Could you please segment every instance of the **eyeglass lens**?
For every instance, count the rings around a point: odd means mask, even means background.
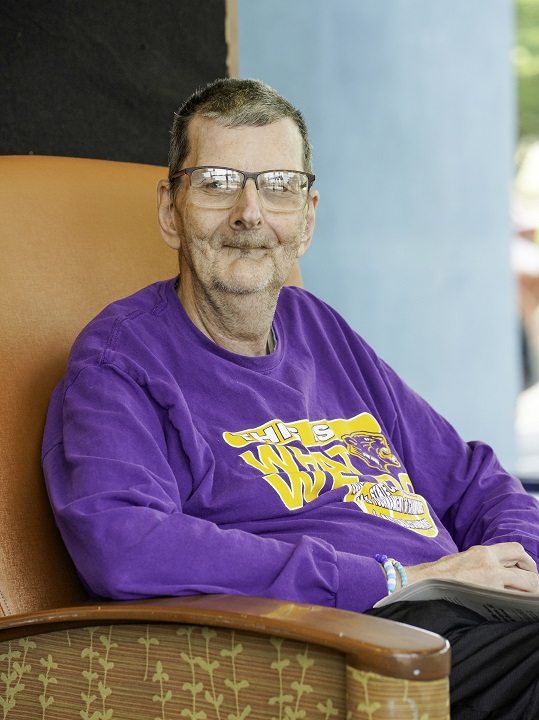
[[[228,208],[233,206],[238,199],[242,191],[244,183],[244,175],[239,171],[222,168],[208,168],[196,168],[191,174],[191,194],[193,202],[199,206],[215,208]],[[259,196],[263,205],[268,209],[279,211],[289,211],[303,209],[306,203],[308,194],[308,180],[305,174],[295,171],[268,171],[258,175],[257,180]]]

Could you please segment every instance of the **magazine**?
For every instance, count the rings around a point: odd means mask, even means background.
[[[382,607],[398,601],[446,600],[469,608],[480,614],[488,620],[503,621],[539,621],[539,594],[527,593],[515,590],[496,590],[481,586],[453,580],[433,579],[424,579],[397,591],[385,597],[375,604],[375,608]]]

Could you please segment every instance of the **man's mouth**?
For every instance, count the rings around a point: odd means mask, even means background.
[[[227,243],[223,247],[230,249],[236,250],[242,252],[248,252],[260,250],[270,250],[269,246],[265,245],[254,245],[236,244],[232,244]]]

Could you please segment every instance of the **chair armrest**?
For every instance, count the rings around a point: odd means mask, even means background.
[[[199,595],[190,597],[153,598],[140,601],[116,601],[88,602],[83,605],[10,616],[0,618],[0,642],[22,637],[71,628],[96,625],[146,623],[201,625],[234,629],[312,643],[344,653],[351,667],[401,679],[426,681],[448,678],[450,669],[450,651],[448,642],[434,633],[380,618],[327,607],[262,598],[230,595]]]

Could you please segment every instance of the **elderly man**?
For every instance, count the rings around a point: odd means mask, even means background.
[[[219,80],[192,96],[179,110],[172,129],[169,179],[158,186],[159,223],[165,242],[179,253],[181,272],[177,279],[159,282],[109,306],[88,325],[73,347],[65,379],[53,394],[44,439],[43,461],[50,497],[62,535],[88,591],[95,596],[122,598],[221,592],[267,596],[377,613],[441,632],[453,643],[452,701],[454,717],[539,717],[539,639],[527,624],[498,625],[449,603],[399,603],[372,612],[373,604],[397,587],[427,577],[466,579],[492,587],[538,592],[539,510],[535,501],[501,468],[488,445],[464,442],[450,425],[411,390],[331,308],[302,289],[283,286],[296,261],[311,243],[319,195],[313,187],[310,146],[303,117],[283,96],[256,80]],[[500,707],[509,714],[487,714]]]

